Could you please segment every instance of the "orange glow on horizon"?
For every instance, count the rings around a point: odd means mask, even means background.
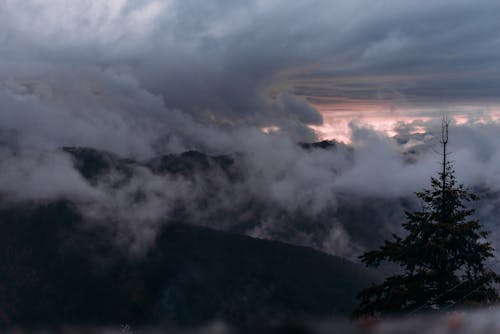
[[[361,126],[370,127],[376,131],[384,133],[388,136],[393,136],[397,133],[393,130],[399,122],[408,123],[416,120],[427,121],[431,119],[428,117],[416,117],[409,114],[407,110],[400,109],[396,110],[393,106],[387,103],[377,103],[350,101],[346,103],[312,103],[310,104],[322,114],[324,120],[324,124],[317,126],[310,126],[317,132],[318,136],[321,140],[331,139],[347,143],[351,143],[351,129],[350,124],[353,122]],[[417,128],[416,132],[424,131],[424,128]]]
[[[321,126],[311,126],[317,133],[320,140],[337,140],[348,144],[352,142],[351,123],[353,122],[360,126],[366,126],[391,137],[396,135],[395,127],[400,123],[408,123],[416,121],[429,122],[433,117],[429,116],[431,109],[422,109],[426,112],[416,112],[417,108],[397,108],[393,105],[387,102],[381,101],[355,101],[351,100],[337,101],[332,103],[327,100],[314,100],[309,103],[323,115],[324,122]],[[483,124],[489,122],[500,122],[500,107],[494,106],[485,107],[469,106],[456,107],[457,111],[453,112],[452,117],[458,126],[470,123],[479,124]],[[413,133],[421,133],[425,132],[425,126],[417,126]],[[436,113],[436,117],[440,116]]]

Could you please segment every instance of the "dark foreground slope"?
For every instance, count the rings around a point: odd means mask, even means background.
[[[169,227],[161,237],[156,252],[153,256],[159,263],[153,267],[160,267],[163,259],[169,258],[180,261],[173,266],[174,272],[164,287],[164,308],[176,311],[169,314],[175,322],[188,323],[195,323],[219,316],[233,323],[244,323],[253,318],[280,317],[291,317],[297,315],[346,315],[352,310],[355,295],[359,288],[367,285],[369,278],[368,273],[358,266],[340,258],[331,256],[303,247],[298,247],[276,242],[223,233],[203,228],[175,225]]]
[[[373,279],[367,272],[353,263],[306,248],[230,234],[193,226],[172,224],[166,226],[160,234],[153,248],[144,257],[132,258],[109,244],[100,231],[87,227],[75,207],[69,202],[62,201],[45,204],[27,204],[4,207],[0,210],[0,322],[5,325],[37,325],[63,323],[83,324],[126,323],[133,325],[148,323],[168,322],[180,325],[193,325],[216,319],[222,319],[241,327],[258,319],[270,317],[289,317],[299,315],[318,315],[347,314],[352,308],[356,291],[368,284]]]

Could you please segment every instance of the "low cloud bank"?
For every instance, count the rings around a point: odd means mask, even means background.
[[[281,132],[263,133],[259,128],[248,126],[227,129],[201,123],[179,110],[169,110],[160,98],[144,89],[134,77],[127,74],[90,68],[76,85],[64,85],[65,80],[13,81],[3,84],[0,91],[6,112],[2,114],[0,192],[5,201],[45,201],[69,199],[75,202],[91,224],[105,226],[119,246],[139,254],[148,249],[160,228],[179,217],[179,207],[185,222],[313,247],[330,253],[354,259],[364,247],[374,247],[392,232],[399,232],[405,210],[418,208],[419,204],[413,193],[429,185],[429,178],[439,171],[439,148],[440,120],[400,124],[395,128],[396,136],[390,137],[371,128],[351,123],[352,145],[336,143],[326,149],[302,147],[293,137]],[[451,127],[450,148],[459,180],[479,192],[484,198],[478,205],[478,215],[489,229],[495,229],[500,178],[500,145],[497,139],[500,125],[494,121],[478,122],[472,121]],[[197,150],[213,156],[222,154],[231,159],[232,178],[219,168],[192,171],[188,174],[158,173],[147,166],[153,157],[180,153],[189,150]],[[74,157],[62,150],[63,146],[90,147],[111,156],[130,170],[128,174],[119,169],[108,171],[92,182],[76,169]],[[493,234],[494,243],[500,242]]]

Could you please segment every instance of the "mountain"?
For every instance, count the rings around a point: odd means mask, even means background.
[[[198,225],[231,232],[280,241],[313,248],[335,254],[352,257],[355,251],[337,246],[338,239],[347,234],[365,235],[365,220],[381,207],[372,200],[374,209],[348,209],[356,202],[349,195],[339,194],[333,200],[330,189],[325,185],[318,186],[314,171],[302,170],[311,166],[310,162],[298,163],[287,171],[287,163],[283,163],[279,157],[255,157],[239,153],[214,156],[195,151],[164,155],[145,160],[124,159],[114,154],[89,148],[65,147],[62,151],[70,157],[77,172],[93,187],[121,202],[112,204],[119,207],[120,212],[127,211],[130,206],[143,207],[145,211],[151,212],[150,207],[169,212],[154,212],[158,218]],[[338,150],[338,156],[346,158],[344,163],[339,163],[340,169],[344,165],[351,165],[353,152],[343,144],[327,141],[313,144],[297,144],[304,154],[293,152],[293,161],[297,155],[306,160],[316,153],[322,154],[319,160],[322,165],[319,172],[334,175],[342,172],[333,167],[324,167],[330,163],[323,159],[336,159],[329,153]],[[344,227],[346,231],[338,230],[339,225],[335,216],[353,216],[352,222]],[[373,238],[373,233],[378,233],[384,229],[375,229],[368,232],[367,243],[381,241],[381,237]],[[306,188],[306,184],[311,184],[311,189]],[[109,211],[116,211],[113,206]]]
[[[186,177],[190,177],[196,173],[206,173],[210,171],[218,170],[222,172],[229,180],[234,181],[241,177],[241,171],[237,171],[239,167],[237,159],[242,157],[238,153],[227,155],[219,155],[213,156],[197,151],[188,151],[178,154],[170,154],[158,156],[145,161],[139,161],[122,158],[112,153],[85,147],[63,147],[62,151],[69,154],[72,158],[76,169],[81,173],[84,178],[94,183],[101,177],[111,173],[119,173],[125,176],[131,177],[132,169],[138,166],[145,167],[153,173],[160,175],[178,175]],[[340,145],[334,141],[323,141],[312,143],[299,143],[298,146],[307,151],[318,150],[334,150]]]
[[[79,324],[106,324],[113,323],[142,324],[167,322],[179,325],[194,325],[215,319],[222,319],[237,326],[245,326],[258,319],[307,315],[347,315],[353,307],[355,293],[377,278],[354,263],[310,249],[182,224],[169,224],[164,227],[147,253],[141,256],[133,256],[115,247],[98,228],[88,226],[75,205],[67,200],[44,203],[4,204],[0,210],[0,324],[42,325],[66,323]]]
[[[322,141],[309,143],[307,142],[302,142],[298,144],[301,148],[308,150],[317,149],[334,149],[339,145],[343,145],[345,144],[340,144],[335,141],[329,140],[324,140]]]
[[[234,324],[246,323],[253,319],[275,318],[280,316],[289,317],[304,315],[348,315],[354,305],[354,297],[360,287],[365,286],[376,278],[360,266],[341,258],[324,254],[305,247],[299,247],[273,241],[254,239],[249,237],[221,232],[199,227],[180,225],[174,225],[168,227],[159,240],[157,253],[152,256],[160,261],[167,256],[182,259],[175,267],[175,275],[164,288],[163,292],[167,299],[163,305],[164,309],[177,311],[168,314],[175,322],[186,323],[196,323],[219,317]]]
[[[61,149],[72,157],[75,167],[86,180],[95,181],[99,178],[113,172],[122,174],[130,177],[132,172],[133,167],[141,166],[149,169],[152,173],[162,175],[167,175],[165,174],[188,176],[196,172],[204,172],[218,168],[229,175],[234,164],[234,159],[228,155],[210,156],[198,151],[188,151],[178,154],[171,154],[159,156],[142,162],[129,159],[122,158],[112,153],[95,149],[82,147],[64,147]]]

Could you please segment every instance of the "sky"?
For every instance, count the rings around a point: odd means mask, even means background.
[[[18,1],[5,0],[0,3],[0,81],[5,90],[17,85],[46,94],[58,94],[55,81],[69,80],[73,86],[76,77],[86,81],[87,93],[111,99],[116,85],[133,84],[159,100],[162,108],[180,111],[196,121],[222,128],[254,127],[284,131],[298,140],[334,138],[349,141],[349,122],[355,120],[389,132],[397,121],[426,120],[446,113],[464,118],[498,117],[498,102],[500,47],[500,4],[493,1],[358,1],[297,0],[243,1],[218,0],[207,3],[192,0],[86,1],[53,0],[49,3],[37,0]],[[80,95],[82,87],[73,87]]]
[[[450,144],[458,177],[468,186],[486,189],[489,200],[478,210],[489,226],[494,228],[500,183],[500,2],[454,0],[417,1],[305,0],[202,1],[188,0],[80,0],[0,0],[0,195],[15,200],[43,200],[71,197],[92,217],[99,213],[120,215],[124,232],[152,240],[159,221],[177,201],[193,202],[193,196],[203,198],[207,180],[160,179],[139,168],[135,180],[119,191],[106,184],[88,184],[75,170],[69,157],[57,150],[63,146],[90,147],[140,161],[164,154],[198,150],[212,155],[243,153],[242,168],[246,181],[235,188],[218,179],[221,199],[209,212],[235,207],[253,196],[269,206],[246,234],[310,245],[330,253],[351,256],[363,246],[352,231],[360,232],[360,226],[387,234],[397,230],[409,202],[401,200],[422,189],[438,168],[434,151],[439,150],[440,119],[446,115],[452,120]],[[347,144],[334,152],[305,152],[297,147],[297,142],[311,142],[330,138]],[[299,212],[324,225],[314,231],[286,221]],[[130,213],[131,200],[138,189],[148,192],[150,200]],[[201,220],[209,221],[210,214],[194,207]],[[227,220],[216,227],[227,228],[230,224]]]

